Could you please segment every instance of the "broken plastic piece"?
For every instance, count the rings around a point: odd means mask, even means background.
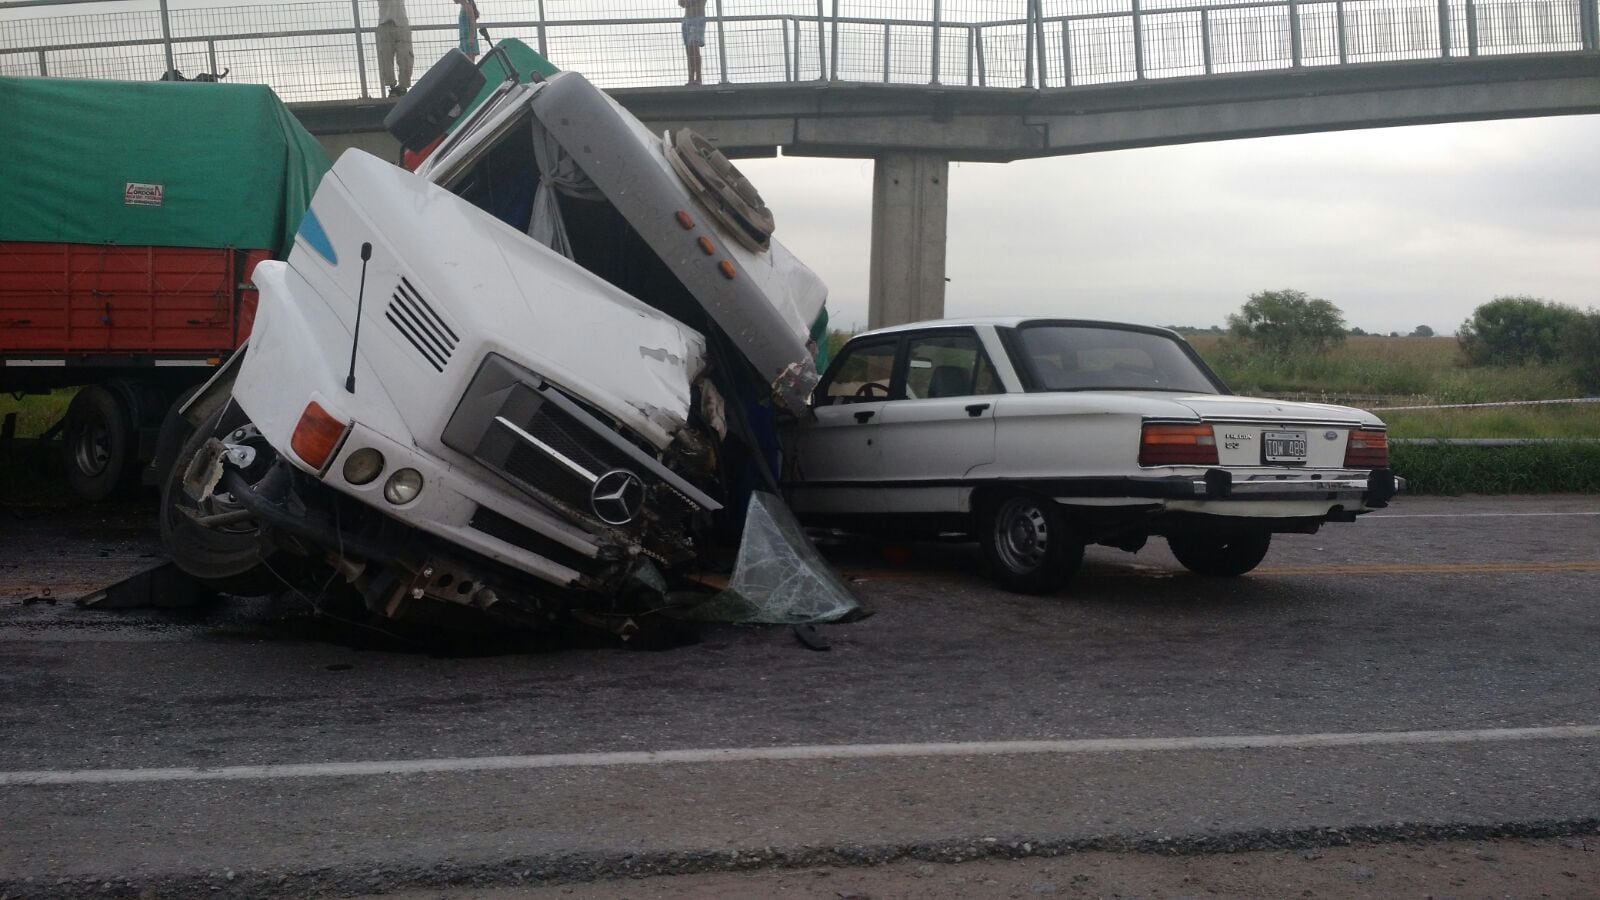
[[[697,619],[745,623],[794,624],[835,622],[860,613],[860,604],[843,581],[819,555],[784,502],[771,493],[756,491],[751,496],[734,572],[727,588],[688,614]]]

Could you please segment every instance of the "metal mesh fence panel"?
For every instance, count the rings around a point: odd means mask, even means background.
[[[1193,0],[1040,0],[1036,10],[1025,0],[706,0],[707,24],[702,58],[705,82],[749,83],[833,78],[860,82],[972,84],[1001,87],[1040,86],[1050,87],[1365,62],[1583,50],[1600,0],[1445,0],[1442,24],[1440,0],[1306,0],[1302,2],[1197,2]],[[172,64],[184,73],[227,72],[230,80],[268,83],[288,100],[336,99],[377,93],[377,0],[293,0],[169,10]],[[687,78],[681,9],[674,0],[480,0],[481,21],[495,39],[516,37],[541,50],[560,68],[581,71],[604,87],[682,84]],[[93,15],[59,15],[64,6],[0,11],[0,74],[154,80],[169,67],[157,0],[125,0],[126,9]],[[417,75],[456,44],[458,7],[449,0],[407,0]]]

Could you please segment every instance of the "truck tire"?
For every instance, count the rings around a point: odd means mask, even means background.
[[[201,427],[194,429],[187,437],[161,484],[160,529],[163,546],[179,568],[215,590],[242,595],[261,595],[274,592],[284,586],[272,569],[275,548],[270,531],[253,522],[245,522],[227,529],[207,528],[196,523],[190,515],[200,511],[184,491],[183,478],[191,462],[219,427],[226,405],[222,403]]]
[[[70,490],[81,499],[92,503],[112,496],[136,467],[136,441],[130,412],[123,401],[112,391],[97,384],[82,388],[68,406],[63,430],[65,475]]]

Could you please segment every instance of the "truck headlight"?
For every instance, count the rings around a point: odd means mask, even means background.
[[[370,447],[357,450],[349,456],[343,466],[343,475],[346,481],[355,485],[365,485],[373,481],[382,473],[385,463],[384,458],[380,451]]]
[[[423,476],[415,469],[403,468],[392,474],[386,482],[383,491],[385,497],[391,504],[400,505],[410,502],[420,494],[424,484]]]

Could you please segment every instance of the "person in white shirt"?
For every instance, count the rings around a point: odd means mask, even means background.
[[[404,95],[410,87],[414,60],[409,24],[403,0],[378,0],[378,11],[377,42],[379,73],[387,96],[395,97]],[[395,72],[398,62],[398,80]]]

